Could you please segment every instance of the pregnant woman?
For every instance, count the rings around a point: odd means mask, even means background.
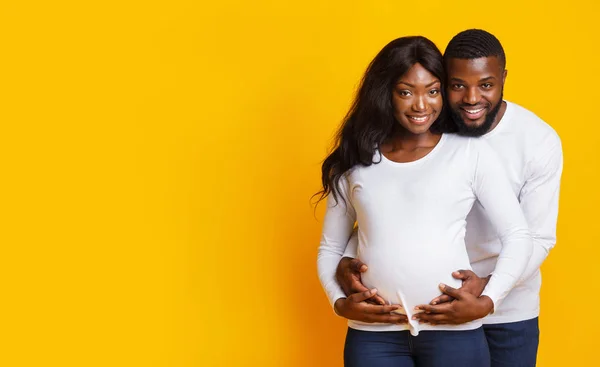
[[[407,316],[408,324],[363,323],[349,320],[344,356],[346,366],[424,366],[490,366],[489,353],[480,320],[458,325],[436,325],[420,324],[412,319],[417,305],[428,303],[439,294],[439,283],[460,287],[460,281],[450,275],[457,269],[471,269],[464,242],[466,218],[476,199],[481,203],[502,240],[502,251],[494,273],[480,298],[492,313],[494,306],[506,295],[523,273],[532,251],[532,243],[523,214],[506,178],[501,164],[485,141],[447,133],[443,96],[445,77],[441,52],[425,37],[404,37],[392,41],[382,49],[368,67],[354,102],[339,131],[335,147],[323,163],[321,199],[328,198],[318,259],[319,278],[336,310],[343,310],[350,302],[335,281],[335,270],[355,225],[359,228],[358,257],[369,266],[361,281],[368,287],[377,289],[377,294]]]

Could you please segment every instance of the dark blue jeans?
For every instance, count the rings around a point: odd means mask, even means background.
[[[346,367],[490,367],[490,355],[483,328],[463,331],[421,331],[418,336],[414,337],[407,331],[373,332],[356,330],[349,328],[347,334],[344,351],[344,362]]]
[[[539,333],[538,318],[519,322],[496,324],[488,324],[483,326],[490,352],[492,367],[535,367],[539,340]]]

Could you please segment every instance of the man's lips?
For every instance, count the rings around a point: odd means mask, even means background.
[[[475,120],[480,118],[485,114],[486,106],[461,106],[460,109],[463,113],[463,115],[469,119]]]

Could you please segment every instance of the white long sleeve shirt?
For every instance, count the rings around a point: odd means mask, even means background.
[[[381,162],[367,167],[359,166],[352,169],[340,182],[341,198],[337,203],[330,197],[324,220],[323,231],[318,258],[318,267],[320,279],[332,303],[344,295],[335,280],[335,270],[357,221],[359,229],[357,257],[370,266],[362,278],[366,286],[377,288],[379,293],[388,303],[402,304],[410,320],[416,305],[428,303],[440,293],[438,286],[441,282],[458,288],[461,282],[451,278],[452,271],[463,268],[471,269],[465,243],[466,219],[476,199],[480,202],[502,242],[502,246],[494,274],[484,292],[496,305],[504,298],[523,274],[532,252],[532,244],[526,222],[503,168],[495,153],[484,140],[444,134],[434,149],[424,157],[414,162],[402,163],[394,162],[377,153],[373,160]],[[414,336],[421,330],[465,330],[480,327],[481,320],[459,325],[420,325],[411,319],[410,325],[373,324],[350,321],[350,327],[361,330],[381,331],[410,329]]]
[[[563,157],[561,141],[553,129],[533,113],[518,105],[508,102],[506,112],[497,127],[483,137],[498,154],[505,168],[506,173],[526,219],[533,239],[534,248],[530,261],[522,278],[494,313],[485,318],[483,322],[488,324],[516,322],[530,319],[539,316],[539,293],[541,285],[541,275],[539,268],[556,242],[556,230],[560,182],[563,165]],[[477,202],[467,219],[467,230],[466,241],[472,267],[479,276],[485,276],[493,272],[500,249],[500,242],[481,206]]]
[[[514,196],[518,198],[523,213],[527,221],[534,245],[532,255],[524,273],[519,281],[502,302],[495,307],[495,312],[483,319],[483,324],[490,324],[516,322],[532,319],[539,315],[539,293],[541,285],[541,275],[539,268],[556,242],[556,229],[560,183],[563,166],[563,156],[561,142],[555,131],[537,116],[519,105],[506,101],[507,108],[501,120],[495,129],[480,138],[488,142],[497,153],[505,169],[505,173],[511,185]],[[482,277],[493,273],[499,259],[502,243],[481,203],[476,202],[467,219],[467,228],[465,241],[473,270]],[[353,235],[343,256],[356,257],[359,237]],[[338,293],[333,301],[344,296]]]

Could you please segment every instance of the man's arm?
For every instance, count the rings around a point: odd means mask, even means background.
[[[556,240],[556,228],[558,213],[558,207],[560,183],[563,167],[563,156],[561,144],[559,138],[554,135],[550,137],[555,141],[543,146],[530,162],[527,167],[527,179],[519,195],[520,206],[528,224],[533,242],[533,249],[531,257],[523,274],[517,284],[530,279],[538,270],[550,251],[554,247]],[[422,320],[429,322],[448,323],[454,324],[459,322],[461,315],[456,308],[461,306],[458,301],[452,301],[454,305],[423,307],[430,314],[423,314]],[[478,278],[474,273],[462,284],[474,284],[473,289],[470,293],[477,296],[482,293],[483,288],[487,283],[484,278]],[[450,295],[445,294],[433,300],[432,305],[452,300]],[[462,288],[457,291],[461,295]],[[468,299],[463,293],[463,299]]]
[[[491,277],[484,290],[481,297],[490,297],[496,310],[501,301],[517,283],[522,276],[529,262],[533,248],[532,239],[524,215],[507,177],[504,168],[497,155],[485,141],[477,139],[477,143],[470,141],[477,146],[477,155],[473,183],[473,189],[477,199],[484,209],[486,214],[497,233],[502,245],[496,264]]]
[[[528,178],[519,195],[520,205],[528,224],[534,245],[532,256],[524,273],[519,282],[520,283],[529,279],[536,273],[556,243],[556,229],[558,214],[559,194],[563,165],[563,158],[562,147],[559,139],[556,135],[556,142],[548,149],[542,149],[539,153],[530,163],[528,167]]]
[[[473,182],[473,190],[478,200],[485,210],[486,214],[495,228],[502,243],[502,248],[492,275],[483,292],[479,297],[474,296],[463,290],[461,296],[457,298],[461,291],[450,293],[446,291],[449,287],[445,286],[440,289],[456,299],[451,302],[435,306],[429,305],[419,305],[416,309],[425,310],[424,314],[415,314],[415,319],[436,323],[461,323],[483,317],[494,310],[522,276],[530,259],[533,245],[523,213],[497,156],[484,141],[472,142],[473,148],[477,153]],[[443,314],[432,314],[436,311]]]

